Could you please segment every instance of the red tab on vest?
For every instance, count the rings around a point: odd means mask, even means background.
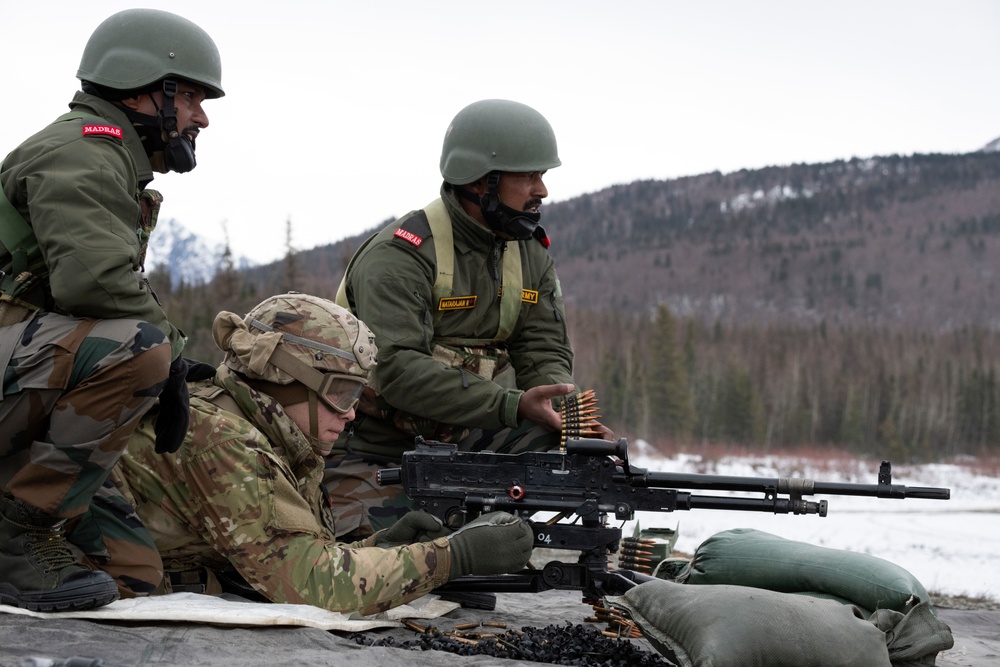
[[[89,124],[85,123],[82,127],[83,136],[89,136],[93,135],[114,137],[120,140],[123,138],[123,133],[121,128],[115,126],[98,124]]]
[[[410,243],[417,247],[419,247],[423,242],[423,238],[411,232],[398,227],[394,232],[393,236],[397,237]]]

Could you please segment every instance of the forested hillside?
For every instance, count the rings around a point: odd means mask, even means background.
[[[780,167],[621,185],[544,207],[543,214],[568,305],[579,383],[598,390],[606,421],[622,436],[689,445],[708,442],[736,443],[757,448],[828,445],[896,459],[926,459],[959,453],[1000,453],[1000,298],[997,288],[1000,241],[1000,152],[958,155],[919,155]],[[224,264],[210,286],[182,286],[161,294],[172,318],[191,336],[189,356],[216,360],[209,324],[219,308],[243,313],[265,296],[292,288],[332,298],[347,261],[364,236],[288,255],[281,262],[242,273]]]
[[[618,186],[546,208],[544,215],[566,291],[581,306],[647,313],[664,302],[676,313],[736,324],[785,323],[874,324],[938,332],[970,325],[1000,328],[997,255],[1000,248],[1000,152],[960,155],[924,155],[769,168],[725,175],[714,173],[666,182],[645,181]]]

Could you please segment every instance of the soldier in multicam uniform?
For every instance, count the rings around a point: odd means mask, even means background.
[[[147,188],[155,172],[192,170],[196,135],[209,124],[201,102],[222,96],[220,55],[212,39],[194,23],[168,12],[141,9],[118,12],[99,25],[86,45],[77,76],[83,82],[67,113],[20,145],[3,160],[0,178],[0,365],[5,369],[0,397],[0,603],[51,611],[98,607],[123,595],[148,594],[159,584],[162,566],[154,545],[138,533],[102,535],[93,528],[96,517],[112,513],[127,522],[129,513],[105,483],[141,416],[160,398],[157,447],[166,452],[177,449],[185,433],[188,412],[183,334],[169,322],[140,271],[162,197]],[[127,573],[94,571],[121,557],[138,564]],[[66,528],[73,528],[85,560],[81,564],[65,540]]]
[[[562,296],[545,233],[539,225],[541,200],[548,195],[542,175],[560,165],[554,133],[548,121],[534,109],[511,100],[482,100],[459,111],[445,134],[440,169],[444,181],[438,200],[401,218],[366,242],[351,261],[336,300],[373,327],[381,353],[372,388],[362,399],[357,419],[340,438],[327,464],[325,484],[334,504],[339,535],[362,536],[393,522],[410,508],[399,487],[379,487],[374,478],[379,467],[397,465],[403,452],[412,448],[415,436],[457,443],[462,449],[514,452],[557,448],[560,419],[553,403],[574,390],[571,347],[567,334]]]
[[[176,455],[157,455],[150,413],[136,431],[121,465],[130,499],[159,548],[166,567],[165,589],[214,593],[230,590],[284,603],[305,603],[335,611],[378,612],[414,599],[462,574],[496,574],[520,570],[530,557],[533,540],[528,524],[508,514],[496,513],[449,536],[432,515],[416,511],[387,530],[353,544],[336,543],[332,516],[322,488],[323,458],[350,419],[376,359],[374,337],[364,323],[329,300],[296,293],[268,298],[243,318],[229,312],[220,312],[213,325],[214,339],[227,354],[212,380],[191,384],[191,422],[186,440]]]

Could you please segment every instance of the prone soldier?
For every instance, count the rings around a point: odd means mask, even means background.
[[[162,591],[233,592],[274,602],[308,604],[334,611],[378,612],[414,599],[463,574],[512,573],[527,564],[534,540],[525,521],[506,513],[492,513],[468,529],[451,534],[429,514],[414,512],[405,520],[362,541],[346,544],[335,541],[333,518],[322,487],[323,459],[353,414],[358,398],[377,362],[374,337],[364,323],[331,301],[303,294],[291,293],[266,299],[243,318],[228,311],[217,315],[212,334],[226,357],[211,379],[191,384],[191,424],[181,449],[173,455],[157,454],[152,412],[134,434],[122,462],[122,492],[137,512],[162,554],[166,573]]]

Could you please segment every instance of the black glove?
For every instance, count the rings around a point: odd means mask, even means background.
[[[211,379],[216,375],[216,367],[206,363],[190,359],[185,359],[188,369],[186,375],[186,382],[193,382]]]
[[[180,356],[171,363],[168,377],[159,396],[159,410],[154,422],[155,442],[155,452],[160,453],[173,453],[179,449],[186,435],[189,422],[189,396],[186,382],[189,364]]]

